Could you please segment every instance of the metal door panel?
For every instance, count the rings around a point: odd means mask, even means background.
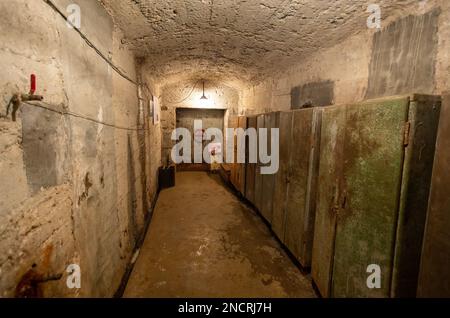
[[[245,171],[246,173],[245,164],[241,163],[238,163],[237,168],[237,182],[238,186],[237,190],[243,195],[245,195],[245,186],[246,178]],[[247,128],[247,118],[244,116],[239,116],[238,123],[238,127],[244,130],[248,129]]]
[[[330,297],[330,292],[334,251],[334,245],[337,213],[339,208],[339,189],[342,178],[343,156],[347,107],[344,105],[324,108],[322,115],[321,133],[320,142],[320,157],[318,177],[317,196],[317,202],[315,219],[314,236],[312,258],[312,278],[320,293],[324,297]]]
[[[430,189],[438,125],[441,107],[441,98],[433,96],[413,95],[410,103],[409,114],[410,130],[405,159],[400,209],[397,230],[395,256],[391,293],[391,297],[415,297],[416,295],[422,247]]]
[[[439,127],[431,187],[426,227],[424,239],[421,265],[419,279],[417,297],[425,297],[450,298],[450,196],[448,193],[450,185],[450,93],[444,96],[441,113]]]
[[[230,164],[231,169],[231,173],[230,180],[234,187],[237,188],[238,184],[238,172],[236,160],[237,160],[237,140],[236,133],[235,129],[238,128],[238,117],[236,116],[231,116],[230,115],[229,120],[228,128],[233,128],[234,130],[233,141],[234,139],[233,154],[233,162],[234,163]]]
[[[250,201],[253,204],[255,204],[255,177],[256,163],[251,163],[247,162],[246,167],[246,187],[245,196],[249,202]],[[257,128],[257,118],[255,117],[249,117],[248,120],[247,124],[248,128]],[[250,150],[249,145],[247,142],[247,152]]]
[[[258,164],[256,165],[255,174],[255,200],[254,204],[257,209],[261,212],[262,210],[262,181],[261,168],[261,164],[259,160],[259,154],[258,156]],[[258,115],[257,119],[258,141],[258,152],[259,150],[259,130],[265,126],[265,115]]]
[[[310,150],[310,159],[308,171],[308,176],[306,197],[306,201],[304,211],[304,218],[305,222],[303,225],[302,246],[298,258],[300,263],[306,268],[311,267],[312,255],[312,249],[314,234],[314,230],[317,199],[318,171],[319,166],[320,144],[321,125],[323,108],[314,108],[313,113]]]
[[[285,228],[285,216],[287,197],[288,179],[290,156],[290,151],[292,132],[292,124],[293,112],[282,112],[280,115],[280,121],[279,125],[280,129],[279,134],[280,132],[279,166],[279,170],[275,177],[275,184],[273,198],[273,205],[272,228],[273,230],[280,240],[284,242]]]
[[[389,297],[396,228],[402,176],[404,153],[404,129],[408,114],[409,98],[374,101],[347,106],[344,147],[344,179],[340,190],[339,209],[337,223],[333,266],[332,297]],[[367,267],[373,264],[381,267],[381,288],[369,289],[367,285]]]
[[[275,178],[275,174],[266,174],[262,176],[262,201],[261,212],[265,219],[270,223],[272,222],[273,202],[273,197]],[[265,127],[267,130],[267,144],[268,154],[271,154],[272,151],[271,146],[271,129],[279,128],[279,120],[280,112],[276,113],[272,113],[266,114],[265,119]],[[271,164],[266,164],[267,167]]]
[[[289,177],[288,194],[286,210],[285,244],[297,259],[301,259],[302,250],[305,239],[305,226],[308,222],[307,220],[308,216],[305,212],[307,197],[308,175],[309,173],[311,146],[312,137],[313,109],[298,110],[293,112],[293,119],[291,151],[291,156],[289,170]]]

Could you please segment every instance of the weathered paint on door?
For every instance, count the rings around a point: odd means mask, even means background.
[[[246,166],[246,187],[245,196],[250,203],[255,204],[255,183],[256,163],[247,163]],[[247,123],[247,127],[250,128],[257,128],[257,117],[248,117]],[[247,142],[247,154],[250,149],[250,146]]]
[[[330,292],[333,260],[334,256],[334,245],[337,214],[340,208],[339,195],[342,177],[343,159],[343,145],[345,137],[346,114],[347,108],[344,104],[343,106],[325,107],[322,114],[322,119],[320,145],[320,157],[318,177],[317,198],[313,247],[312,258],[312,277],[320,293],[324,297],[330,297]]]
[[[262,201],[261,212],[265,219],[270,223],[272,222],[273,208],[273,198],[275,179],[275,174],[264,174],[262,177]],[[272,129],[279,129],[279,119],[280,113],[279,112],[275,113],[270,113],[265,115],[265,127],[267,130],[267,144],[268,154],[272,154],[272,151],[277,151],[274,149],[272,149],[271,136],[272,138]],[[265,164],[265,166],[269,166],[271,164]]]
[[[280,115],[280,123],[279,121],[280,131],[279,170],[275,177],[275,181],[273,201],[272,229],[281,241],[284,242],[285,236],[285,227],[286,207],[288,188],[288,183],[290,156],[292,129],[292,124],[293,112],[282,112]]]
[[[341,106],[325,109],[322,124],[321,159],[319,173],[319,188],[313,256],[313,279],[324,297],[405,297],[414,296],[423,230],[433,157],[437,122],[440,106],[439,99],[435,97],[415,95],[406,97],[386,98],[348,106]],[[381,288],[369,288],[366,281],[370,275],[367,271],[370,264],[381,268]]]
[[[230,116],[229,119],[228,128],[233,129],[234,129],[233,140],[233,162],[234,163],[230,164],[231,168],[231,173],[230,180],[234,187],[237,188],[238,186],[238,178],[239,178],[238,174],[237,155],[237,141],[236,130],[238,126],[239,121],[238,116]]]
[[[316,151],[318,144],[318,139],[317,132],[320,126],[320,122],[321,108],[314,108],[295,111],[293,113],[293,124],[291,142],[291,154],[289,166],[289,181],[286,208],[285,244],[305,269],[311,267],[311,260],[313,233],[315,214],[315,191],[317,172],[317,160]]]
[[[414,95],[411,100],[409,114],[410,131],[406,149],[401,199],[397,229],[395,254],[391,292],[391,297],[415,297],[417,288],[421,256],[428,204],[429,192],[431,186],[432,170],[434,159],[437,131],[441,108],[441,97]]]
[[[205,131],[209,128],[216,128],[222,130],[224,129],[224,110],[210,109],[204,110],[206,109],[184,108],[178,108],[176,111],[176,124],[177,128],[184,128],[188,130],[191,134],[191,148],[191,163],[194,163],[194,149],[195,145],[201,144],[201,150],[203,155],[203,149],[212,141],[205,141],[207,140],[200,141],[195,138],[194,123],[195,120],[202,120],[202,127]],[[206,163],[202,155],[203,163]]]
[[[255,174],[255,200],[254,204],[257,209],[261,212],[262,210],[262,182],[261,167],[261,163],[259,160],[259,155],[258,157],[258,164],[256,165]],[[260,129],[264,128],[265,124],[265,115],[259,115],[257,118],[257,123],[258,137]],[[258,147],[258,152],[259,150],[259,145]],[[259,137],[258,138],[259,141]]]
[[[432,181],[431,185],[430,198],[423,248],[418,287],[417,296],[424,298],[450,298],[450,196],[448,192],[450,187],[450,92],[444,96],[441,111],[439,129]]]
[[[244,163],[238,163],[237,168],[237,189],[244,197],[245,193],[246,172],[246,171]],[[239,128],[245,131],[247,128],[247,118],[244,116],[239,116],[238,121],[238,128]]]
[[[409,98],[379,101],[347,106],[347,116],[345,128],[344,153],[342,159],[344,177],[339,200],[341,207],[338,212],[333,266],[332,297],[389,297],[395,239],[404,155],[404,129],[408,114]],[[369,289],[367,285],[367,267],[373,264],[381,267],[381,288]]]

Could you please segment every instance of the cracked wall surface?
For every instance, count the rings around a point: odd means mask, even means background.
[[[0,233],[0,297],[26,296],[109,297],[116,292],[138,240],[144,229],[144,223],[157,191],[156,175],[160,162],[158,126],[152,126],[147,109],[140,109],[136,86],[119,75],[72,29],[67,27],[65,21],[43,1],[12,0],[0,2],[0,62],[3,71],[0,77],[0,93],[2,104],[6,106],[13,93],[27,93],[29,89],[29,75],[34,72],[38,79],[37,94],[44,95],[45,107],[60,111],[70,111],[91,119],[70,116],[23,104],[19,110],[17,122],[13,122],[2,107],[0,122]],[[138,72],[134,57],[122,40],[123,34],[115,26],[107,11],[97,1],[78,0],[82,13],[82,31],[97,48],[131,78],[137,80]],[[67,274],[66,269],[71,263],[81,266],[81,289],[69,289],[66,284]],[[70,0],[54,0],[55,4],[64,12]],[[126,130],[99,124],[97,121],[134,129]],[[157,151],[150,151],[151,147],[156,147]]]

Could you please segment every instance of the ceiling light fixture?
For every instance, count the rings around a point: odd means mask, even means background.
[[[203,94],[201,98],[201,100],[208,100],[208,99],[205,94],[205,81],[203,81]]]

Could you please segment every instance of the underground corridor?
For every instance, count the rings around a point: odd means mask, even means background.
[[[321,301],[329,299],[406,298],[450,298],[450,201],[447,190],[450,186],[450,1],[446,0],[83,0],[4,0],[0,2],[0,234],[0,298],[139,299],[279,299]]]
[[[239,298],[278,297],[315,297],[310,279],[301,273],[255,212],[244,203],[232,192],[218,175],[199,171],[187,171],[179,173],[176,177],[176,187],[162,191],[156,206],[152,222],[124,294],[125,297],[179,297],[183,298],[200,297]]]

